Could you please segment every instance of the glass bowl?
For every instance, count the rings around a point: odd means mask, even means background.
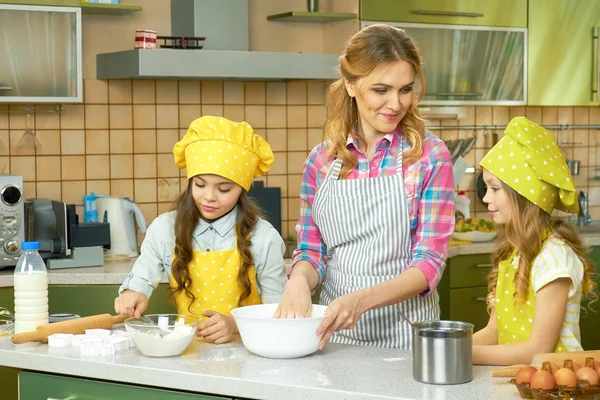
[[[185,314],[149,314],[138,318],[128,318],[124,323],[126,329],[131,335],[136,346],[143,355],[151,357],[164,357],[179,356],[190,344],[195,334],[196,328],[199,318]]]

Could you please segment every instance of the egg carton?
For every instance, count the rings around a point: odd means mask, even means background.
[[[522,383],[516,385],[522,399],[547,400],[600,400],[600,385],[590,385],[588,381],[578,380],[576,388],[570,388],[558,386],[555,390],[532,389],[528,383]]]

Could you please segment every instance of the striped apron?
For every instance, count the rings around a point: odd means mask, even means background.
[[[396,175],[362,179],[338,179],[343,163],[336,159],[317,192],[313,204],[313,218],[327,247],[327,267],[319,303],[327,305],[336,298],[358,290],[376,285],[396,277],[408,267],[411,261],[411,238],[407,194],[403,181],[402,164],[402,151],[399,151]],[[399,311],[413,321],[439,320],[439,301],[437,290],[424,297],[419,295],[399,303],[365,312],[354,328],[336,332],[330,340],[336,343],[410,349],[412,344],[412,333],[410,325],[402,319]]]

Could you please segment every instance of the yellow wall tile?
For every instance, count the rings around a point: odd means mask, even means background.
[[[543,123],[542,122],[542,107],[527,107],[526,110],[526,117],[531,120],[539,124]]]
[[[223,116],[228,119],[233,121],[240,122],[245,120],[245,109],[243,105],[225,105],[224,108]]]
[[[109,127],[108,114],[108,105],[85,105],[85,127],[88,129],[105,129]],[[62,126],[64,130],[64,126],[60,125]]]
[[[542,110],[542,122],[540,122],[544,125],[556,125],[558,122],[558,108],[556,107],[543,107]]]
[[[133,153],[133,130],[110,130],[110,150],[111,154]]]
[[[30,112],[25,113],[23,109],[17,105],[11,105],[10,108],[11,111],[9,115],[9,125],[10,129],[25,129],[29,125],[30,129],[35,129],[35,117],[34,113]]]
[[[152,129],[146,130],[133,130],[133,147],[134,153],[156,153],[156,130]]]
[[[287,151],[296,151],[307,150],[307,129],[304,128],[300,129],[293,129],[289,128],[287,132],[288,139],[287,140]]]
[[[288,218],[286,219],[293,221],[297,221],[299,217],[300,211],[300,202],[298,197],[294,197],[292,198],[288,198]]]
[[[573,107],[559,107],[558,110],[558,124],[561,125],[572,125],[574,120],[574,112]]]
[[[84,155],[79,155],[75,156],[62,156],[62,180],[82,180],[86,179],[86,159]],[[89,168],[93,168],[92,164]],[[39,171],[38,174],[39,177]]]
[[[110,105],[109,108],[110,117],[109,120],[109,125],[110,129],[131,129],[133,125],[133,111],[131,105]]]
[[[24,198],[28,198],[37,197],[36,183],[34,182],[24,182],[23,185],[23,192]]]
[[[87,180],[86,183],[86,193],[94,193],[98,195],[106,195],[110,194],[110,180]]]
[[[287,220],[288,220],[288,203],[287,198],[282,198],[281,201],[281,217],[282,221]]]
[[[287,106],[287,126],[290,128],[303,128],[307,127],[307,106]]]
[[[286,84],[282,82],[266,82],[266,104],[272,104],[270,105],[281,104],[286,104]]]
[[[266,104],[266,82],[245,82],[245,104],[256,105],[262,105]]]
[[[35,181],[36,179],[35,157],[31,156],[19,156],[15,157],[10,157],[10,173],[14,175],[22,175],[24,181]]]
[[[269,175],[271,174],[267,175],[267,186],[270,187],[277,187],[281,188],[281,196],[284,198],[288,196],[288,186],[287,175]]]
[[[493,124],[492,113],[492,107],[490,106],[477,106],[475,112],[475,120],[477,125],[491,125]]]
[[[110,177],[110,155],[86,155],[86,178],[94,180],[109,179]]]
[[[595,125],[600,124],[600,107],[590,107],[589,110],[589,122],[591,125]]]
[[[135,202],[142,203],[157,202],[157,179],[135,179],[134,182],[135,198]]]
[[[326,102],[326,89],[328,88],[329,84],[325,82],[307,82],[307,104],[316,105],[324,105]]]
[[[174,178],[180,175],[179,169],[175,163],[174,159],[172,154],[157,154],[157,176],[163,178],[169,178],[173,177]]]
[[[513,118],[526,115],[526,107],[524,106],[512,106],[507,108],[509,108],[509,119],[513,119]]]
[[[157,204],[155,203],[146,203],[144,204],[139,204],[139,206],[144,216],[145,221],[147,227],[157,216]],[[139,234],[139,229],[138,232]]]
[[[288,158],[287,156],[288,166],[288,174],[302,174],[303,170],[303,164],[307,157],[307,152],[288,152]]]
[[[82,130],[63,130],[61,133],[61,150],[62,154],[85,154],[85,132]]]
[[[192,81],[179,81],[179,104],[200,104],[201,95],[200,82]]]
[[[287,173],[287,152],[274,152],[274,162],[271,167],[269,171],[269,175],[283,175]]]
[[[156,82],[156,104],[176,104],[178,101],[178,82],[173,80],[161,80]]]
[[[174,129],[158,129],[157,132],[157,145],[156,149],[157,153],[167,153],[172,154],[173,146],[179,141],[178,130]]]
[[[141,129],[156,128],[156,106],[152,105],[133,105],[133,126],[137,129]]]
[[[127,197],[133,200],[134,196],[134,187],[132,179],[119,179],[110,181],[111,185],[111,190],[110,195],[118,197]]]
[[[6,130],[0,130],[0,155],[8,155],[9,153],[9,148],[10,144],[9,137],[9,132]]]
[[[313,128],[319,128],[323,127],[325,120],[327,112],[325,106],[308,106],[308,116],[307,120],[308,124],[307,126]]]
[[[245,105],[245,121],[249,123],[254,129],[259,128],[266,128],[266,107],[263,105]]]
[[[201,111],[201,107],[198,103],[194,105],[179,105],[179,127],[187,129],[192,122],[196,119],[202,116]]]
[[[133,104],[156,104],[156,96],[155,81],[151,80],[133,80]]]
[[[0,129],[8,130],[9,126],[9,118],[10,120],[9,113],[9,108],[7,104],[0,104]]]
[[[133,155],[110,155],[110,173],[111,179],[120,179],[133,178]]]
[[[266,114],[267,118],[266,125],[267,128],[287,128],[287,113],[286,106],[266,106]]]
[[[310,128],[306,131],[308,131],[308,148],[309,150],[313,148],[324,141],[323,134],[323,130],[319,128]]]
[[[300,188],[302,180],[302,175],[300,174],[296,175],[290,174],[288,174],[288,197],[299,197]],[[289,161],[288,164],[289,166]]]
[[[61,131],[57,130],[40,130],[36,132],[36,136],[41,146],[42,147],[37,148],[36,151],[38,155],[52,155],[61,153]],[[70,132],[68,131],[62,131],[65,132]]]
[[[172,210],[174,206],[173,202],[164,202],[162,203],[158,203],[158,215],[168,212]]]
[[[35,124],[36,130],[47,129],[60,129],[60,114],[57,112],[36,112],[35,119]]]
[[[202,104],[223,104],[223,83],[216,81],[203,81],[201,87],[201,94]]]
[[[110,149],[109,146],[109,131],[105,130],[86,130],[85,134],[86,154],[108,154]]]
[[[574,107],[574,124],[581,125],[585,125],[589,124],[589,108],[587,107]]]
[[[108,99],[110,104],[131,104],[133,96],[132,93],[132,80],[109,80],[108,87]]]
[[[223,82],[223,104],[244,104],[244,86],[243,82]]]
[[[59,201],[62,199],[62,183],[59,181],[55,182],[37,182],[36,186],[37,190],[36,197],[40,198],[44,198],[52,200]],[[27,196],[31,196],[29,193]]]
[[[36,149],[33,141],[32,141],[30,136],[24,136],[24,130],[9,130],[10,154],[13,155],[34,155]]]
[[[157,114],[156,123],[156,127],[160,129],[169,128],[178,128],[179,126],[178,105],[156,105],[156,116]]]
[[[222,117],[224,112],[223,107],[223,105],[206,105],[202,104],[201,110],[202,116],[209,115],[213,116]]]
[[[86,194],[85,189],[85,181],[62,181],[62,201],[69,204],[83,205],[83,198]]]
[[[40,156],[36,158],[36,181],[61,181],[61,156]]]
[[[500,107],[494,106],[492,109],[492,120],[494,125],[504,125],[508,124],[509,120],[509,111],[508,107]]]
[[[70,104],[65,107],[65,111],[60,114],[60,125],[62,129],[83,129],[85,126],[85,105],[80,105]]]
[[[307,86],[306,82],[302,81],[291,81],[287,83],[286,90],[286,94],[287,104],[303,104],[303,105],[307,104]]]
[[[88,79],[84,79],[84,102],[88,104],[104,104],[108,103],[108,84],[106,80]],[[131,90],[131,84],[130,87]]]
[[[273,151],[287,151],[287,133],[286,129],[266,129],[266,139],[270,145]]]
[[[162,179],[158,179],[158,202],[170,202],[175,200],[180,193],[179,180],[178,178],[170,178],[166,179],[164,178]]]
[[[157,176],[156,155],[154,154],[143,154],[139,155],[135,154],[134,157],[134,178],[154,178]]]

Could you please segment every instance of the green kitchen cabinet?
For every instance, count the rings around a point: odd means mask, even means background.
[[[580,315],[580,325],[582,344],[584,350],[600,350],[600,300],[588,307],[588,301],[583,301],[582,308]],[[595,266],[595,273],[593,278],[597,286],[596,289],[596,293],[600,295],[600,245],[592,248],[587,257],[592,260]]]
[[[196,394],[160,389],[101,381],[25,371],[20,371],[19,376],[19,395],[21,400],[54,399],[68,399],[123,400],[143,399],[162,400],[224,400],[228,398],[202,394]]]
[[[529,0],[529,19],[528,34],[529,38],[528,61],[528,105],[549,106],[589,106],[598,104],[598,94],[591,92],[596,90],[598,85],[598,40],[593,38],[594,28],[600,25],[600,0],[579,0],[575,1],[555,0]]]
[[[523,28],[527,27],[527,0],[401,0],[360,0],[360,20],[369,21],[417,23],[463,25],[507,27],[516,27]]]

